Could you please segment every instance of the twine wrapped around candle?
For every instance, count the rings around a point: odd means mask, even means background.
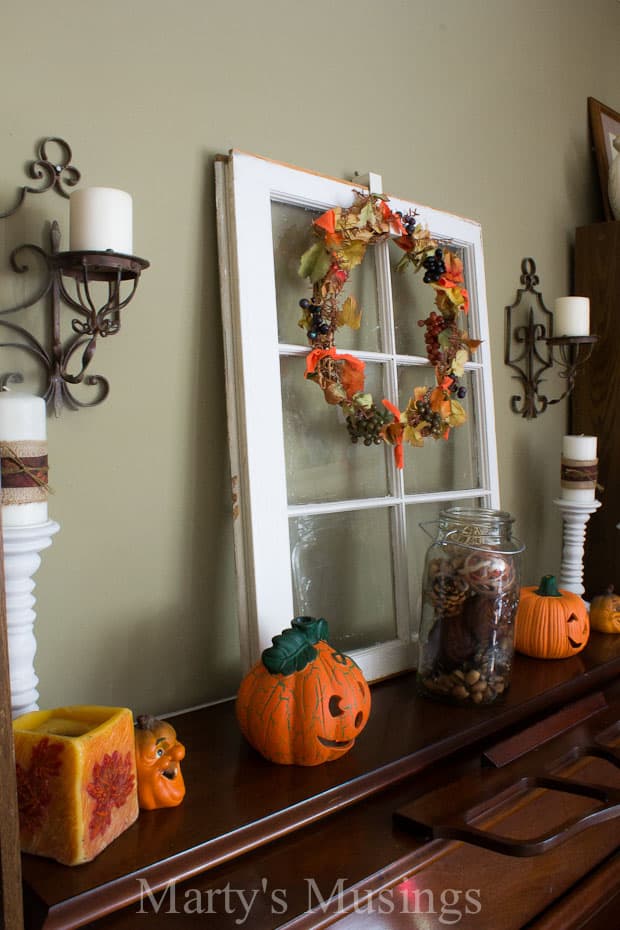
[[[597,489],[598,465],[598,459],[586,460],[579,460],[562,457],[561,462],[561,487],[564,489]]]
[[[43,441],[23,440],[10,443],[0,442],[0,456],[2,483],[1,500],[3,505],[18,505],[46,501],[48,493],[52,493],[48,483],[48,466],[47,443]]]

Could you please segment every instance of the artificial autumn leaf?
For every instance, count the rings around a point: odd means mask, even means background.
[[[370,199],[369,199],[362,208],[359,213],[359,222],[361,226],[369,223],[373,224],[375,220],[375,211]]]
[[[455,376],[460,377],[464,374],[465,368],[465,364],[468,360],[469,354],[466,349],[459,349],[456,353],[451,367],[451,371]]]
[[[346,392],[347,397],[351,398],[356,394],[364,390],[364,370],[363,366],[358,366],[353,364],[346,359],[342,364],[342,369],[340,378],[343,387]]]
[[[389,214],[386,218],[388,222],[391,232],[399,236],[405,234],[405,229],[402,223],[401,219],[399,215],[390,211],[389,210]]]
[[[353,240],[343,243],[338,252],[338,263],[348,271],[362,263],[366,250],[366,242]]]
[[[447,419],[451,413],[450,400],[446,398],[444,390],[440,387],[436,387],[431,393],[430,400],[431,411],[441,414],[442,419]]]
[[[362,313],[357,300],[354,296],[350,295],[344,301],[340,315],[339,325],[347,325],[354,330],[359,330],[361,323],[361,317]]]
[[[463,264],[459,257],[454,253],[450,251],[446,251],[444,254],[444,262],[446,269],[445,276],[451,280],[454,284],[463,282]]]
[[[327,273],[332,263],[330,254],[325,248],[322,242],[318,242],[305,251],[301,258],[298,273],[301,277],[308,277],[313,284],[322,279]]]
[[[463,344],[466,345],[470,353],[472,353],[482,344],[482,340],[468,338],[464,337],[462,340]]]
[[[336,228],[343,231],[356,230],[366,224],[360,223],[360,210],[351,207],[349,210],[343,210],[338,221]]]
[[[368,393],[357,393],[352,396],[352,400],[353,400],[360,406],[365,409],[370,409],[373,405],[373,399],[372,394]]]
[[[400,248],[407,253],[414,251],[415,247],[415,242],[409,236],[404,234],[394,240],[395,244]],[[404,261],[403,270],[406,267],[407,255],[399,261],[399,267]]]
[[[465,423],[467,419],[467,415],[463,407],[458,400],[452,399],[450,401],[450,415],[447,419],[450,427],[457,427]]]
[[[431,285],[439,294],[443,294],[451,304],[458,306],[463,302],[462,300],[460,288],[456,287],[452,284],[448,282],[441,284],[444,279],[440,279],[436,282],[432,282]]]
[[[412,446],[417,447],[423,447],[424,443],[424,438],[422,435],[422,429],[429,426],[427,423],[423,422],[416,427],[406,426],[403,432],[403,439]]]
[[[437,247],[437,242],[433,239],[428,230],[418,226],[415,231],[416,249],[416,257],[420,262],[425,258],[431,255],[433,255]]]
[[[332,233],[326,233],[325,238],[325,245],[328,250],[332,251],[336,251],[340,247],[344,240],[342,234],[336,232]]]
[[[324,396],[327,403],[331,405],[338,405],[347,399],[347,392],[343,385],[337,382],[328,382],[324,389]]]
[[[444,289],[439,288],[434,284],[432,284],[436,292],[435,301],[435,305],[444,316],[452,315],[454,310],[454,306],[448,295]]]

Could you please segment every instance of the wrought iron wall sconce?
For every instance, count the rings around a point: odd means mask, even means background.
[[[43,281],[34,294],[11,307],[0,309],[0,326],[12,334],[12,341],[0,342],[0,348],[17,348],[25,351],[43,367],[47,380],[43,397],[58,416],[63,406],[72,409],[95,406],[103,401],[109,393],[109,382],[102,375],[88,373],[99,340],[117,333],[121,325],[121,314],[135,294],[142,271],[149,267],[149,262],[136,256],[108,250],[61,251],[61,236],[59,224],[53,220],[49,232],[49,251],[33,244],[21,244],[10,253],[10,264],[13,271],[20,275],[29,271],[28,256],[41,267]],[[15,204],[0,215],[1,220],[16,214],[29,194],[40,194],[52,189],[67,199],[81,178],[80,172],[71,164],[72,152],[66,141],[57,137],[47,137],[38,146],[38,158],[29,165],[30,176],[40,184],[19,188]],[[40,301],[45,301],[49,316],[49,349],[25,327],[8,321],[7,317],[34,306]],[[63,339],[61,311],[63,303],[79,315],[71,320],[71,333]],[[77,398],[71,388],[81,384],[93,387],[96,393],[87,401]],[[9,371],[0,377],[0,389],[10,382],[23,382],[23,374]],[[59,151],[58,158],[52,160],[49,155],[50,149]]]
[[[546,410],[548,406],[559,403],[572,392],[579,368],[588,360],[598,339],[597,335],[554,335],[554,314],[545,306],[541,292],[535,288],[540,283],[533,258],[523,258],[520,281],[523,286],[517,290],[515,302],[505,308],[505,363],[516,372],[515,378],[521,381],[523,394],[512,395],[510,403],[512,411],[528,419],[535,418]],[[552,368],[555,364],[559,365],[558,376],[566,382],[566,388],[560,396],[551,400],[540,391],[545,371]],[[555,349],[558,358],[553,358]]]

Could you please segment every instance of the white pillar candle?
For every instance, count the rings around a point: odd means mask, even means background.
[[[562,438],[562,464],[564,469],[567,462],[590,464],[597,464],[597,436],[567,435]],[[590,501],[595,500],[595,480],[593,486],[585,488],[561,486],[561,498],[565,500]]]
[[[14,454],[21,459],[35,459],[47,455],[46,440],[46,405],[41,397],[8,391],[0,391],[0,447],[2,447],[2,464],[10,469]],[[3,477],[2,508],[3,523],[5,527],[35,525],[48,522],[47,491],[36,485],[32,488],[10,488],[10,476]],[[42,499],[20,503],[18,498],[37,496]],[[13,503],[3,503],[6,497],[17,501]]]
[[[590,332],[590,303],[588,298],[570,296],[556,299],[553,323],[553,331],[554,337],[571,336],[587,336]]]
[[[112,251],[129,255],[133,253],[132,212],[132,198],[127,192],[111,188],[93,187],[73,192],[70,196],[70,251]]]

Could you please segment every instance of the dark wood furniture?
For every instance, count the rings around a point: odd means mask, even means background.
[[[571,432],[598,436],[599,479],[602,489],[598,496],[604,505],[588,522],[584,563],[584,582],[587,598],[603,592],[612,583],[620,592],[620,531],[615,528],[620,521],[620,424],[618,413],[620,406],[620,311],[618,299],[620,284],[620,222],[605,222],[578,228],[576,232],[575,255],[575,294],[591,298],[591,331],[600,337],[591,357],[579,374],[571,400]]]
[[[236,726],[232,701],[178,716],[173,720],[188,753],[183,765],[188,794],[180,808],[142,813],[138,821],[91,864],[71,869],[30,855],[22,857],[27,927],[66,928],[84,925],[102,930],[123,930],[146,918],[148,928],[202,926],[209,917],[217,930],[245,926],[257,930],[334,926],[341,930],[413,927],[438,930],[449,924],[480,930],[610,928],[620,902],[620,820],[616,819],[620,786],[620,637],[594,635],[584,653],[564,661],[545,661],[516,656],[512,686],[503,703],[486,708],[449,707],[416,697],[412,674],[374,685],[372,718],[354,748],[340,760],[313,768],[278,766],[266,762],[245,743]],[[553,838],[535,856],[507,855],[474,843],[442,838],[441,828],[463,822],[464,818],[482,834],[509,837],[525,846],[543,835]],[[558,790],[557,779],[570,781],[571,793]]]

